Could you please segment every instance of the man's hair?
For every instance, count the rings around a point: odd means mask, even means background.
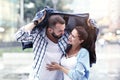
[[[52,27],[50,28],[56,27],[54,26],[58,23],[63,24],[65,24],[65,20],[59,15],[54,15],[50,16],[50,18],[48,20],[48,27]]]

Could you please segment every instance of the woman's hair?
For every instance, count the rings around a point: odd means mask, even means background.
[[[96,63],[96,57],[95,44],[97,37],[99,31],[97,27],[93,25],[93,22],[92,24],[90,20],[91,20],[91,19],[88,21],[88,25],[84,27],[89,35],[88,36],[87,40],[84,42],[83,47],[87,49],[89,51],[90,59],[90,65],[92,68],[92,64],[95,63]],[[95,22],[94,24],[96,24]]]
[[[78,34],[79,39],[81,40],[81,39],[85,41],[87,39],[88,35],[87,31],[85,30],[86,29],[81,26],[77,26],[73,29],[76,29]]]
[[[93,19],[89,19],[88,21],[88,25],[86,26],[78,26],[74,28],[77,30],[78,34],[80,34],[80,38],[81,38],[85,41],[80,45],[85,48],[89,51],[89,56],[90,54],[89,58],[90,56],[90,65],[92,68],[92,64],[95,63],[96,63],[96,56],[95,45],[97,37],[99,30],[97,27],[96,23],[95,23],[92,21],[91,20]],[[82,34],[83,33],[85,34]]]

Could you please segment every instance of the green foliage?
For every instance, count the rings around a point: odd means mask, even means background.
[[[34,5],[34,7],[30,8],[25,7],[24,10],[24,16],[25,20],[28,18],[30,18],[31,21],[35,15],[35,13],[39,11],[40,10],[42,10],[45,6],[49,5],[48,6],[52,7],[50,0],[24,0],[25,2],[24,3],[25,5],[31,3],[31,1]]]
[[[39,11],[40,9],[41,11],[44,7],[48,6],[52,8],[53,8],[53,5],[52,0],[24,0],[24,3],[25,5],[31,3],[31,1],[34,5],[34,7],[33,8],[29,8],[25,7],[24,10],[24,17],[25,19],[24,20],[26,21],[28,17],[31,21],[35,15],[35,13]],[[56,8],[57,10],[62,11],[67,11],[69,10],[64,10],[63,8],[66,4],[70,3],[69,4],[73,1],[67,0],[58,0],[58,2]]]

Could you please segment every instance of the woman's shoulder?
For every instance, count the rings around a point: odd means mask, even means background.
[[[88,52],[88,50],[87,49],[82,47],[80,50],[82,52]]]
[[[86,48],[82,48],[79,50],[78,57],[82,57],[89,56],[89,53],[87,49]]]

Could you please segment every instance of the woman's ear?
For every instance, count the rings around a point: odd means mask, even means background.
[[[53,31],[53,29],[52,28],[48,28],[49,33],[52,33]]]
[[[85,40],[80,40],[80,43],[83,43],[84,41]]]

